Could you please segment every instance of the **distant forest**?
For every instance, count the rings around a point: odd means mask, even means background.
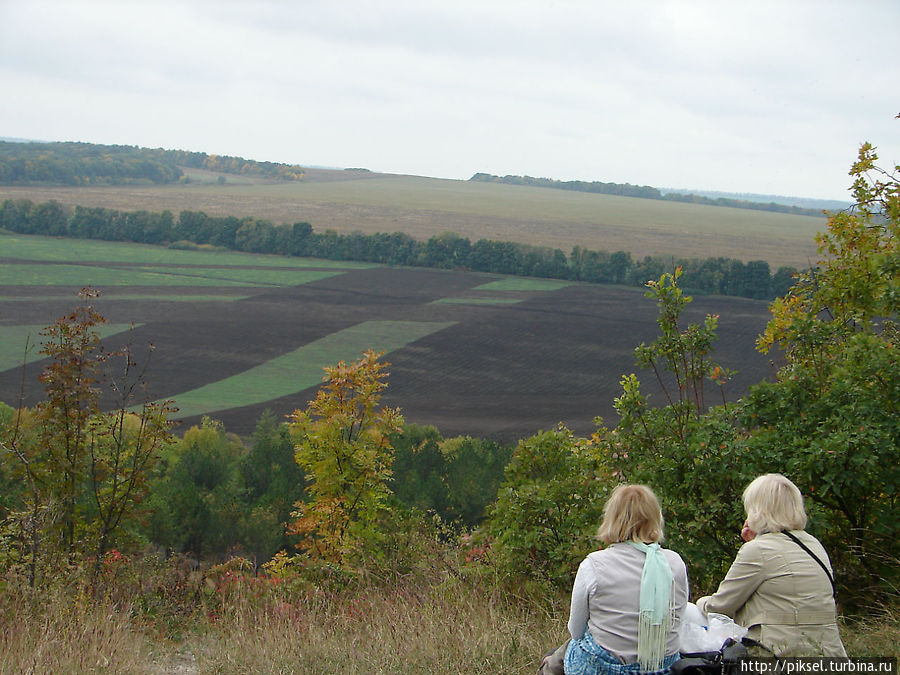
[[[567,255],[559,249],[483,239],[473,242],[452,232],[434,236],[423,242],[404,233],[340,234],[330,229],[317,234],[307,222],[279,225],[250,217],[212,217],[201,211],[182,211],[176,220],[172,212],[121,211],[99,207],[67,206],[55,201],[36,204],[29,200],[5,200],[0,207],[0,230],[17,233],[145,243],[181,248],[211,247],[247,252],[449,269],[460,269],[501,274],[640,286],[679,266],[684,269],[680,286],[687,292],[769,299],[785,294],[797,269],[782,266],[773,275],[767,261],[743,261],[727,258],[686,259],[667,256],[648,256],[636,261],[629,252],[591,251],[577,246]]]
[[[75,142],[60,142],[48,143],[0,141],[0,183],[19,185],[36,184],[83,185],[118,185],[134,183],[166,184],[186,180],[183,168],[205,169],[223,173],[252,175],[289,181],[300,180],[304,173],[300,166],[248,160],[239,157],[212,155],[200,152],[141,148],[135,146],[103,145]]]
[[[561,181],[552,179],[510,175],[498,176],[486,173],[476,173],[468,180],[480,182],[490,182],[551,188],[555,189],[606,194],[630,197],[699,204],[706,205],[769,211],[807,216],[824,217],[823,209],[805,208],[771,202],[766,203],[723,197],[713,198],[695,194],[676,192],[664,193],[655,187],[593,181]]]

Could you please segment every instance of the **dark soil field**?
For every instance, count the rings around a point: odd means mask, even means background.
[[[501,277],[476,273],[383,267],[353,270],[303,285],[265,288],[161,288],[156,298],[152,288],[135,289],[121,285],[104,291],[94,305],[110,322],[140,324],[129,338],[120,333],[103,341],[110,349],[128,340],[136,346],[155,344],[146,375],[154,396],[176,398],[179,394],[245,371],[312,342],[366,321],[454,322],[448,326],[386,355],[391,371],[383,403],[401,408],[407,422],[435,425],[445,436],[464,434],[514,441],[562,422],[581,435],[591,432],[596,415],[614,425],[613,398],[620,394],[620,376],[634,371],[633,348],[656,337],[656,307],[639,289],[577,284],[553,290],[496,291],[476,288]],[[755,352],[753,344],[768,318],[766,303],[735,298],[697,297],[689,307],[688,320],[700,322],[707,312],[721,315],[716,360],[739,373],[726,389],[731,400],[773,372],[768,358]],[[68,287],[0,286],[0,325],[46,325],[73,308],[78,289]],[[306,406],[316,389],[308,386],[292,394],[261,403],[210,412],[230,431],[247,436],[266,407],[281,417]],[[37,377],[44,364],[38,360],[25,366],[0,371],[0,400],[15,406],[24,380],[26,404],[33,405],[43,394]],[[654,403],[665,401],[650,372],[639,374]],[[206,298],[174,301],[176,293],[194,297],[199,293],[247,296],[219,302]],[[180,430],[199,422],[199,415],[183,419]],[[722,400],[711,388],[710,404]]]

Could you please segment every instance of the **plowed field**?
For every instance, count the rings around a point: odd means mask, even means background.
[[[174,398],[184,425],[197,423],[203,413],[223,421],[227,430],[248,435],[266,407],[283,416],[305,405],[314,395],[325,365],[358,357],[364,348],[385,349],[392,366],[384,402],[401,408],[407,421],[437,426],[445,435],[466,434],[513,441],[562,422],[580,434],[591,432],[596,415],[614,424],[613,398],[618,395],[621,375],[634,371],[632,350],[656,337],[656,307],[639,289],[545,281],[504,283],[497,275],[418,269],[354,266],[341,269],[330,263],[307,261],[272,258],[263,266],[250,257],[213,265],[215,258],[158,262],[91,260],[91,251],[81,254],[82,276],[97,275],[101,295],[94,304],[113,326],[103,342],[110,349],[129,341],[142,352],[155,345],[146,375],[154,397]],[[81,278],[70,268],[57,286],[35,270],[52,262],[18,257],[10,246],[0,250],[4,286],[0,286],[0,400],[16,405],[23,380],[24,334],[38,340],[37,331],[74,307]],[[700,321],[707,312],[721,315],[717,361],[739,373],[727,389],[733,399],[772,372],[767,358],[756,353],[752,343],[767,321],[766,303],[735,298],[697,297],[689,307],[689,320]],[[26,405],[42,397],[38,375],[44,364],[33,347],[24,374]],[[663,403],[650,373],[643,373],[644,390]],[[176,276],[162,285],[155,280],[167,272]],[[114,331],[133,323],[134,330]]]

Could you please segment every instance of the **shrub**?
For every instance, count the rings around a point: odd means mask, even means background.
[[[605,499],[612,481],[603,462],[584,439],[578,439],[566,428],[561,426],[555,430],[542,432],[519,443],[505,472],[505,482],[501,485],[496,503],[491,509],[484,532],[490,539],[491,560],[504,572],[548,580],[559,587],[568,587],[581,560],[597,546],[592,537],[599,524]]]

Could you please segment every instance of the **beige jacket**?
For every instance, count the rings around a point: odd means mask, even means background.
[[[750,628],[748,637],[757,640],[774,652],[775,656],[846,656],[836,621],[836,611],[831,585],[823,569],[798,544],[782,533],[768,533],[759,535],[741,547],[736,558],[715,594],[698,599],[697,605],[705,613],[719,613],[733,618],[737,624]],[[832,571],[828,557],[818,540],[804,531],[791,531]]]

